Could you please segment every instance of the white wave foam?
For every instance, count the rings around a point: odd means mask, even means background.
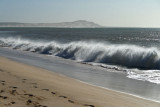
[[[55,41],[49,42],[39,42],[17,38],[18,39],[12,38],[0,38],[1,42],[0,43],[1,46],[7,46],[11,47],[15,49],[20,49],[22,50],[35,52],[43,54],[50,54],[65,58],[72,59],[80,61],[89,62],[93,62],[120,65],[134,68],[149,69],[160,69],[160,53],[158,49],[156,48],[146,48],[138,46],[125,44],[123,45],[119,45],[103,43],[89,42],[85,41],[81,41],[66,43],[62,44]]]
[[[134,71],[130,71],[126,72],[128,73],[128,76],[126,77],[130,78],[144,81],[148,81],[153,83],[160,84],[160,71],[158,70],[148,70],[142,71],[141,69],[141,72],[137,73],[137,72],[133,70]]]
[[[129,78],[147,81],[154,83],[160,84],[160,71],[156,71],[152,69],[156,69],[160,70],[160,51],[156,48],[146,48],[138,46],[125,44],[121,45],[112,44],[106,43],[99,43],[92,41],[93,42],[83,41],[76,41],[68,43],[60,43],[55,41],[49,42],[37,41],[27,40],[19,38],[13,38],[9,37],[11,38],[0,38],[0,46],[5,46],[10,47],[14,49],[19,49],[21,50],[35,52],[43,54],[49,54],[65,58],[67,58],[79,61],[86,62],[93,62],[100,63],[100,65],[104,64],[108,64],[119,65],[134,68],[145,69],[147,70],[138,70],[141,72],[137,72],[137,70],[127,70],[128,75],[127,77]],[[114,67],[115,70],[119,70],[119,66],[118,68]],[[110,69],[110,67],[106,67],[106,69]],[[106,66],[101,66],[104,67]]]

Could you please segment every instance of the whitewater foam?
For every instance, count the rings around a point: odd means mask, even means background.
[[[146,48],[138,46],[132,45],[122,44],[124,45],[118,45],[106,43],[99,43],[93,42],[81,41],[66,43],[60,43],[55,41],[49,42],[38,42],[29,40],[25,40],[18,38],[19,39],[11,38],[0,38],[1,42],[0,43],[1,46],[6,46],[11,47],[14,49],[18,49],[26,51],[30,51],[39,53],[44,54],[49,54],[61,57],[68,59],[71,59],[86,62],[95,62],[100,63],[113,64],[120,65],[128,67],[146,69],[160,69],[160,53],[158,49],[156,48]]]
[[[39,41],[35,41],[18,38],[14,38],[10,37],[11,38],[0,38],[0,46],[3,47],[10,47],[14,49],[19,49],[19,50],[35,52],[42,54],[52,55],[57,56],[68,59],[70,59],[83,62],[93,62],[98,63],[115,65],[122,66],[130,68],[134,68],[141,69],[141,73],[138,73],[133,70],[132,71],[128,70],[128,78],[131,78],[140,80],[147,81],[159,84],[160,82],[160,72],[159,74],[160,66],[160,52],[157,48],[153,47],[147,48],[134,45],[123,44],[123,45],[114,44],[106,43],[99,43],[92,41],[75,41],[68,43],[62,43],[55,41],[47,42]],[[151,70],[149,74],[147,70]],[[155,73],[155,70],[159,70],[157,71]],[[118,70],[118,67],[117,69],[114,70]]]
[[[130,78],[144,81],[148,81],[153,83],[160,84],[160,71],[158,70],[144,70],[146,71],[140,70],[142,71],[138,73],[134,70],[131,71],[130,69],[127,73],[128,73],[128,76],[126,77]]]

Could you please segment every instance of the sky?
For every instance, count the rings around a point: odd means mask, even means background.
[[[69,22],[79,20],[85,20],[94,22],[103,26],[112,27],[160,27],[160,0],[0,0],[0,22],[16,22],[37,23],[50,23],[65,22]]]

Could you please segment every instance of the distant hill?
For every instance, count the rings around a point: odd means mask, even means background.
[[[103,27],[93,22],[91,22],[83,20],[77,20],[79,21],[69,22],[54,23],[25,23],[11,22],[0,22],[0,27],[49,27],[64,28],[96,28]]]

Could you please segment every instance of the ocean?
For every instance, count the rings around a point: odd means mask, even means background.
[[[152,28],[87,28],[11,28],[0,28],[0,55],[13,60],[30,65],[38,67],[64,75],[80,81],[89,84],[113,90],[120,92],[129,94],[143,98],[160,102],[160,49],[159,45],[160,39],[160,29]]]
[[[156,28],[0,28],[0,47],[4,47],[11,48],[17,50],[27,51],[40,54],[59,57],[72,60],[76,63],[88,64],[89,65],[101,67],[107,70],[113,70],[119,72],[127,73],[126,77],[142,81],[146,81],[157,84],[160,84],[160,29]]]

